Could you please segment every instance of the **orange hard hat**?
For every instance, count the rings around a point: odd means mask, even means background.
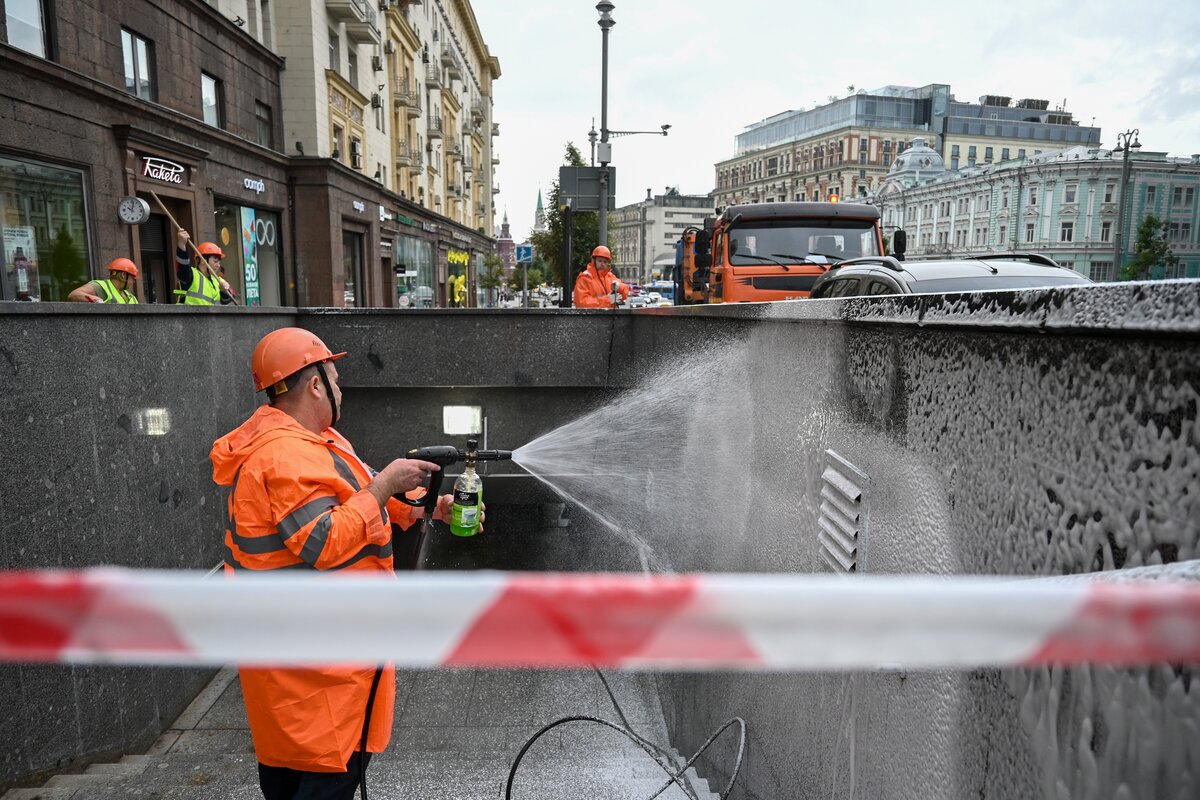
[[[606,246],[600,245],[593,250],[591,256],[594,260],[597,257],[603,257],[608,259],[611,261],[612,258],[610,249]]]
[[[111,261],[108,266],[108,271],[113,272],[115,271],[128,273],[133,279],[137,279],[139,274],[136,264],[130,259],[124,257],[120,257]]]
[[[345,352],[334,354],[315,334],[301,328],[289,327],[273,331],[262,338],[255,347],[252,357],[252,371],[256,391],[261,391],[282,381],[309,365],[337,359],[344,356]]]
[[[212,255],[216,255],[223,259],[225,256],[221,249],[215,244],[211,242],[202,242],[198,248],[199,252],[206,257]]]

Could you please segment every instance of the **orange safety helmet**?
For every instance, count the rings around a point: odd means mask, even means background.
[[[201,254],[206,257],[213,255],[215,255],[223,259],[225,256],[221,249],[215,243],[209,242],[204,242],[199,245],[198,249]]]
[[[315,334],[300,328],[291,327],[275,330],[263,337],[255,347],[252,357],[252,372],[256,391],[262,391],[283,381],[308,365],[339,359],[347,352],[334,354]]]
[[[137,279],[139,275],[138,269],[135,263],[129,259],[122,256],[111,261],[107,268],[109,272],[123,272],[129,274],[133,279]]]
[[[612,258],[610,249],[606,246],[600,245],[595,248],[592,252],[591,257],[594,260],[597,256],[609,259],[611,261]]]

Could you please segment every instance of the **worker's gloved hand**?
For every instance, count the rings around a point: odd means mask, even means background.
[[[187,250],[187,244],[190,238],[189,233],[183,229],[179,229],[177,232],[177,248],[181,250]]]

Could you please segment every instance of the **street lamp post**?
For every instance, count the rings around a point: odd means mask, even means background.
[[[608,208],[609,180],[608,167],[611,157],[611,147],[609,143],[609,132],[607,128],[608,39],[609,30],[616,24],[610,13],[616,7],[611,0],[601,0],[595,6],[600,16],[598,23],[602,30],[602,85],[601,108],[601,130],[599,156],[601,168],[599,185],[598,244],[607,245],[608,223]]]
[[[1127,192],[1130,169],[1130,153],[1142,148],[1138,139],[1139,129],[1132,129],[1117,135],[1118,144],[1114,151],[1122,154],[1122,167],[1120,185],[1120,195],[1116,230],[1114,234],[1114,279],[1119,280],[1122,273],[1122,263],[1124,252],[1125,209],[1127,202]]]

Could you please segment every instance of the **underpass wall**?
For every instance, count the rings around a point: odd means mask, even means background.
[[[670,438],[646,442],[643,494],[620,497],[629,518],[672,570],[814,572],[827,569],[818,545],[820,490],[830,451],[864,473],[865,512],[856,568],[867,573],[1063,575],[1198,557],[1197,389],[1200,385],[1200,289],[1193,283],[1162,283],[971,297],[822,301],[626,312],[181,309],[0,304],[0,408],[10,427],[2,483],[4,569],[105,565],[207,569],[220,559],[223,499],[210,482],[208,447],[255,408],[247,364],[255,341],[275,326],[299,324],[352,355],[338,362],[345,399],[342,429],[375,467],[410,447],[457,442],[440,431],[443,404],[479,404],[488,422],[488,447],[514,449],[592,410],[615,408],[687,367],[680,385],[630,426],[670,420]],[[1140,670],[1097,669],[783,675],[662,675],[659,684],[675,748],[691,753],[730,715],[747,719],[750,745],[733,797],[1193,797],[1200,768],[1194,670]],[[0,720],[1,784],[76,760],[144,747],[209,677],[206,671],[91,667],[0,666],[0,693],[16,711]],[[556,497],[512,464],[495,464],[487,477],[489,535],[439,556],[435,567],[639,569],[636,553],[578,517],[563,531],[545,530],[538,512]],[[718,786],[735,760],[731,744],[723,740],[700,762],[700,771]]]

